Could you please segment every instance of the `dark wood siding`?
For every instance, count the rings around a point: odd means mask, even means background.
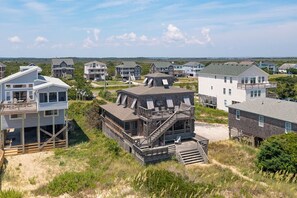
[[[240,111],[240,120],[236,120],[236,109],[230,108],[229,109],[229,128],[235,128],[240,131],[242,131],[243,134],[247,135],[251,135],[255,137],[259,137],[265,139],[273,135],[281,134],[285,133],[285,121],[280,120],[264,116],[264,127],[260,127],[258,122],[259,118],[259,114],[249,113],[251,112]],[[297,125],[296,123],[292,123],[292,131],[297,131]]]

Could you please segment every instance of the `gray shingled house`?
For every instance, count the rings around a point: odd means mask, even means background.
[[[174,64],[170,62],[163,62],[159,61],[161,62],[154,62],[151,64],[150,73],[155,73],[157,72],[166,74],[170,75],[174,75]]]
[[[231,138],[246,138],[253,145],[258,146],[260,142],[269,137],[273,135],[281,134],[291,132],[297,132],[297,102],[292,102],[269,98],[263,98],[259,99],[256,99],[236,104],[229,106],[229,132]]]
[[[118,97],[115,104],[102,105],[102,128],[104,133],[108,136],[114,139],[126,150],[131,153],[143,164],[156,162],[170,158],[172,155],[176,155],[178,160],[185,164],[200,162],[207,162],[206,158],[208,140],[204,138],[196,136],[194,132],[194,92],[187,89],[172,87],[173,81],[173,76],[159,73],[146,75],[144,82],[145,85],[126,89],[118,91]],[[174,142],[179,143],[181,144],[174,144]]]
[[[52,76],[55,77],[59,78],[64,77],[69,77],[73,78],[74,74],[74,64],[73,59],[52,59]]]
[[[129,80],[128,79],[130,78],[132,80],[136,80],[141,79],[141,66],[137,64],[133,61],[123,61],[121,64],[116,66],[115,70],[115,74],[123,79]]]
[[[6,65],[0,62],[0,79],[4,78],[5,77],[5,73]]]

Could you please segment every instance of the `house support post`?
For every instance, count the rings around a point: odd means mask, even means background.
[[[53,148],[55,148],[55,140],[56,142],[55,133],[55,117],[54,112],[53,110],[52,121],[52,125],[53,123],[52,127],[53,139]]]
[[[66,140],[66,148],[68,148],[68,114],[67,112],[65,117],[66,121],[66,138],[65,136]]]
[[[0,133],[1,137],[0,135],[1,140],[0,138],[1,144],[1,148],[4,148],[5,144],[5,135],[3,130],[2,132],[2,115],[0,115]]]
[[[24,124],[24,120],[25,114],[22,114],[22,122],[21,137],[22,151],[22,153],[25,153],[25,129],[23,128],[25,128]]]
[[[40,151],[40,112],[37,113],[38,118],[38,122],[37,120],[38,123],[37,124],[37,134],[38,148]]]

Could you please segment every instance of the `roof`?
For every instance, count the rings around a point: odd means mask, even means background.
[[[11,80],[18,78],[22,76],[30,73],[36,71],[38,71],[39,67],[33,66],[31,66],[31,68],[27,70],[23,71],[20,71],[16,73],[10,75],[0,80],[0,84],[4,83]]]
[[[297,64],[293,63],[285,63],[279,67],[279,70],[284,70],[292,68],[297,68]]]
[[[52,59],[52,65],[59,65],[63,62],[64,62],[68,65],[74,65],[73,59]]]
[[[138,116],[134,114],[134,110],[130,109],[131,108],[126,108],[122,105],[118,105],[113,103],[110,104],[102,105],[99,106],[103,109],[107,111],[114,116],[123,121],[134,120],[140,119],[139,118]]]
[[[223,63],[228,65],[229,64],[240,64],[237,62],[227,62]]]
[[[202,64],[198,62],[187,62],[189,63],[185,63],[184,66],[196,66]]]
[[[38,66],[33,65],[35,66],[32,65],[28,65],[26,66],[20,66],[20,71],[24,71],[29,69],[33,67],[37,67],[38,69],[38,73],[41,73],[42,71],[42,69]]]
[[[155,87],[143,86],[138,86],[136,87],[129,88],[122,90],[118,91],[121,92],[126,92],[131,93],[135,95],[151,95],[166,94],[170,94],[187,93],[193,93],[193,91],[186,89],[182,88],[172,87],[166,88],[162,86]]]
[[[261,99],[256,99],[236,104],[230,105],[229,108],[238,109],[244,111],[253,113],[276,119],[290,122],[295,123],[297,123],[297,103],[293,102],[275,99],[269,98],[259,98]]]
[[[245,60],[246,61],[242,61],[238,64],[251,65],[255,64],[254,65],[257,63],[255,61]]]
[[[171,62],[163,62],[159,61],[161,62],[155,62],[151,63],[153,64],[158,68],[165,68],[170,66],[173,65]]]
[[[83,65],[89,65],[95,63],[99,65],[107,65],[105,63],[97,61],[90,61],[92,62],[88,62]]]
[[[33,89],[36,90],[42,89],[48,87],[52,86],[56,86],[68,89],[71,87],[69,85],[65,83],[61,80],[60,79],[46,76],[39,76],[39,80],[43,80],[47,82],[44,83],[39,85],[34,86]]]
[[[122,64],[116,66],[116,67],[123,68],[133,68],[137,66],[139,66],[139,65],[135,63],[137,62],[131,61],[123,61]]]
[[[171,77],[172,79],[172,75],[169,75],[162,73],[157,72],[155,73],[145,75],[145,77],[153,77],[151,78],[158,77],[162,77],[166,78]]]
[[[226,75],[237,76],[241,74],[241,73],[256,65],[249,64],[251,65],[237,64],[210,64],[201,71],[198,73],[205,74],[211,74]]]
[[[6,65],[0,62],[0,66],[2,67],[6,67]]]

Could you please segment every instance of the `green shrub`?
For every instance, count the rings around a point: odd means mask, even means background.
[[[143,190],[153,196],[158,197],[172,197],[170,198],[177,197],[199,197],[211,192],[214,186],[200,183],[195,183],[190,181],[186,178],[175,174],[166,170],[148,169],[139,173],[134,179],[133,184],[136,189]]]
[[[8,190],[0,191],[0,198],[22,198],[23,196],[21,192],[11,189]]]
[[[96,176],[93,172],[89,171],[84,171],[86,172],[66,172],[60,175],[55,177],[45,188],[46,193],[52,196],[58,196],[67,193],[71,194],[76,193],[85,189],[95,187],[96,181]]]
[[[297,133],[289,133],[285,134],[273,136],[264,141],[260,147],[260,151],[257,156],[256,165],[264,171],[274,172],[281,171],[285,171],[291,173],[297,173]]]

